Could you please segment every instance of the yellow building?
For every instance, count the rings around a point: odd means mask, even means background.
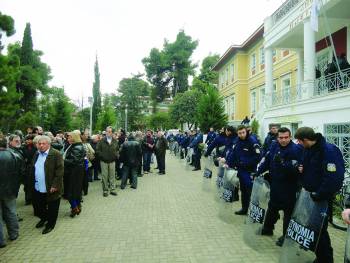
[[[264,26],[260,26],[242,45],[233,45],[228,49],[212,69],[219,73],[219,81],[218,88],[220,93],[224,99],[225,109],[230,124],[237,125],[247,116],[249,117],[253,116],[259,118],[260,112],[263,112],[267,99],[271,98],[274,104],[284,103],[283,98],[288,97],[281,94],[288,92],[293,95],[296,92],[290,87],[295,87],[297,80],[297,57],[295,52],[288,50],[275,50],[273,56],[274,94],[265,94],[265,63],[264,40]]]

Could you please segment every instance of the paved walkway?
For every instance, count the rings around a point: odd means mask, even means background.
[[[156,263],[160,262],[179,263],[185,263],[268,262],[278,262],[280,250],[274,243],[281,232],[281,226],[277,226],[276,235],[272,237],[260,237],[258,247],[254,250],[244,244],[242,237],[244,217],[233,215],[233,210],[239,209],[239,203],[221,205],[215,194],[215,180],[204,180],[201,172],[190,172],[185,170],[184,165],[172,156],[167,156],[167,174],[163,176],[151,174],[139,179],[139,187],[136,191],[129,188],[123,191],[119,190],[117,197],[111,196],[107,198],[102,197],[100,181],[90,184],[90,194],[84,198],[82,214],[73,219],[69,217],[69,205],[66,201],[62,202],[58,221],[55,230],[48,235],[44,235],[34,227],[38,220],[32,216],[32,207],[23,205],[23,195],[19,196],[18,207],[18,212],[25,219],[20,225],[20,238],[16,241],[9,243],[7,247],[0,250],[0,262],[105,262]],[[333,245],[335,249],[336,262],[342,262],[345,233],[334,229],[330,227]]]

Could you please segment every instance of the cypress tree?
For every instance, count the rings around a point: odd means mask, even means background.
[[[27,65],[33,65],[33,52],[34,54],[33,47],[33,43],[31,33],[31,28],[30,23],[27,23],[25,28],[22,43],[20,60],[22,66]]]
[[[96,123],[99,115],[101,111],[101,100],[100,81],[100,75],[98,62],[97,55],[96,58],[94,69],[94,80],[92,92],[94,101],[92,111],[92,121],[93,125],[92,126],[92,130],[95,130],[96,128]]]

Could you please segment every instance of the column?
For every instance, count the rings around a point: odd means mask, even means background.
[[[314,91],[315,82],[316,74],[315,72],[316,68],[316,46],[315,33],[311,27],[311,25],[310,18],[307,18],[304,22],[304,87],[305,89],[304,98],[309,98],[313,95]]]
[[[272,94],[274,90],[273,89],[273,51],[271,47],[267,48],[265,48],[265,91],[266,96],[265,101],[267,107],[271,107],[272,105]]]
[[[297,71],[297,78],[296,95],[297,95],[296,98],[298,100],[302,98],[302,87],[304,80],[304,53],[303,49],[300,49],[296,50],[298,62]]]

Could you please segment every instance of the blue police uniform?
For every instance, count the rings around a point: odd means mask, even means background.
[[[197,134],[191,142],[189,146],[191,148],[192,148],[194,153],[193,156],[194,157],[193,162],[195,169],[199,169],[201,168],[200,165],[201,152],[199,148],[199,144],[203,142],[203,136],[200,132],[199,134]]]
[[[324,137],[318,133],[317,136],[316,144],[310,148],[304,149],[303,160],[302,162],[303,166],[303,172],[301,176],[301,185],[308,191],[315,194],[311,196],[315,201],[320,200],[326,200],[330,201],[333,197],[335,193],[341,189],[344,178],[345,168],[344,160],[341,152],[335,145],[327,143]],[[327,229],[328,223],[326,219],[321,233],[318,246],[316,250],[317,262],[324,263],[322,262],[333,263],[333,251]]]
[[[261,151],[260,146],[256,138],[248,134],[246,139],[242,140],[237,137],[237,139],[234,143],[233,149],[229,153],[227,157],[227,162],[228,166],[237,170],[240,182],[240,186],[242,197],[241,199],[242,203],[242,211],[246,213],[249,206],[251,190],[252,190],[253,181],[251,177],[253,172],[255,172],[257,165],[261,158]]]
[[[263,148],[264,153],[268,153],[267,152],[270,148],[273,143],[277,141],[277,134],[272,134],[274,133],[269,132],[264,141]]]
[[[273,142],[269,150],[258,165],[257,174],[261,174],[269,170],[269,176],[268,180],[270,183],[270,200],[264,224],[264,230],[267,232],[271,232],[274,228],[274,226],[279,217],[279,210],[283,210],[284,217],[283,218],[283,234],[285,235],[295,204],[296,196],[299,186],[299,175],[297,169],[297,165],[300,163],[303,150],[303,147],[300,146],[291,141],[287,146],[283,147],[277,142]]]
[[[226,142],[226,138],[227,138],[225,134],[219,134],[219,135],[215,137],[215,138],[209,145],[205,154],[205,156],[209,156],[214,149],[223,146],[225,146]],[[219,154],[220,157],[224,157],[222,156]]]
[[[217,135],[214,131],[213,131],[214,132],[209,132],[207,135],[206,141],[204,142],[208,145],[211,144],[212,140],[213,142]]]

